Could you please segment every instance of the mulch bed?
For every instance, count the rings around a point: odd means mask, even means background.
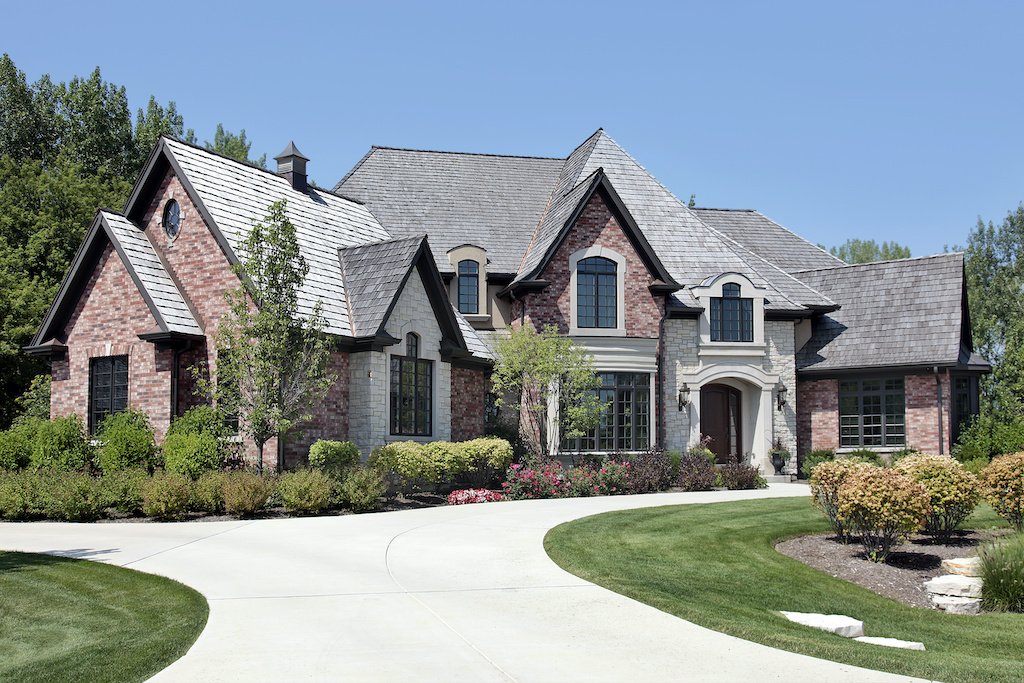
[[[976,556],[978,545],[1004,533],[1004,531],[960,531],[946,544],[941,544],[927,536],[914,536],[889,555],[886,563],[876,563],[865,559],[861,544],[855,539],[848,544],[839,543],[831,534],[810,535],[787,540],[775,545],[779,552],[838,578],[854,583],[881,595],[911,606],[931,608],[931,603],[922,585],[925,581],[945,573],[940,569],[941,559]]]

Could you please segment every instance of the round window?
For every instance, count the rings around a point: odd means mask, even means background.
[[[163,227],[166,234],[170,239],[174,239],[179,232],[180,228],[181,214],[179,204],[173,199],[166,204],[163,214]]]

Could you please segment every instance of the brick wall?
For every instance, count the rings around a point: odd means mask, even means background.
[[[148,413],[158,438],[165,434],[170,418],[170,381],[173,352],[168,350],[158,351],[154,345],[139,339],[137,334],[156,330],[156,322],[131,277],[109,242],[104,249],[90,278],[84,288],[64,330],[68,352],[67,357],[52,364],[51,417],[79,414],[87,424],[89,405],[89,370],[91,358],[126,354],[129,359],[129,407]]]
[[[569,334],[573,294],[570,290],[570,256],[577,251],[593,246],[601,246],[612,250],[625,257],[626,269],[624,284],[625,326],[626,336],[634,337],[657,338],[664,307],[663,299],[652,294],[647,287],[655,281],[600,195],[595,194],[590,201],[565,239],[539,277],[551,283],[546,289],[526,296],[526,315],[538,330],[547,325],[556,325],[562,334]],[[518,316],[519,309],[513,305],[513,317]]]
[[[936,403],[937,396],[936,377],[930,373],[922,375],[906,375],[904,382],[906,413],[906,423],[907,445],[923,452],[936,454],[940,453],[939,415]],[[950,384],[948,375],[940,375],[942,390],[942,453],[950,454]]]
[[[481,370],[452,367],[451,378],[452,401],[451,418],[451,440],[459,441],[480,437],[484,431],[486,396],[489,387],[489,383],[485,372]]]
[[[812,450],[838,448],[839,423],[838,408],[838,379],[822,379],[820,380],[802,380],[797,383],[797,447],[801,457]]]

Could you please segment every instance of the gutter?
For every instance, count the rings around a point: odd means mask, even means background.
[[[939,447],[939,455],[945,454],[944,422],[943,419],[943,404],[941,376],[939,366],[934,366],[933,371],[935,376],[936,386],[936,400],[938,427]]]

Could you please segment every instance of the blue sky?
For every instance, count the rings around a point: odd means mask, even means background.
[[[1024,6],[1016,3],[919,3],[549,2],[541,3],[248,3],[244,10],[225,3],[22,3],[4,8],[0,46],[32,80],[47,72],[60,81],[100,66],[106,79],[126,86],[133,107],[142,106],[150,95],[174,101],[201,139],[210,138],[217,123],[247,131],[256,153],[276,154],[291,138],[310,159],[310,174],[320,185],[334,184],[372,144],[466,151],[563,156],[601,126],[680,197],[695,193],[700,206],[756,208],[813,241],[833,245],[852,237],[899,240],[921,256],[964,241],[979,216],[997,221],[1024,199],[1022,54],[1018,46]]]

